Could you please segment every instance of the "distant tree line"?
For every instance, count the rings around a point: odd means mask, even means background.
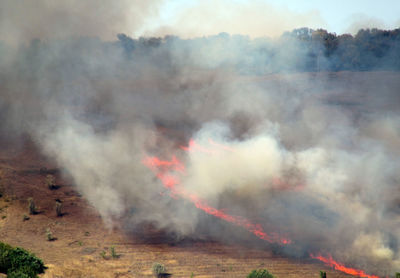
[[[323,29],[314,30],[307,28],[296,29],[289,33],[284,34],[284,36],[293,37],[303,43],[307,49],[308,60],[308,67],[305,68],[310,71],[319,70],[330,70],[334,71],[347,70],[365,71],[377,69],[392,70],[400,70],[400,28],[394,30],[366,29],[362,29],[354,36],[347,34],[343,34],[338,36],[334,33],[330,33]],[[319,59],[323,59],[322,63]]]
[[[217,35],[190,39],[183,39],[176,36],[132,38],[124,34],[118,34],[116,41],[105,42],[97,38],[84,37],[59,40],[33,40],[27,45],[23,45],[15,49],[0,41],[0,79],[5,78],[8,72],[10,78],[23,76],[34,79],[44,74],[48,77],[55,76],[65,78],[76,76],[93,76],[98,77],[111,76],[124,77],[129,72],[142,72],[144,67],[154,66],[158,69],[181,69],[185,67],[192,67],[208,69],[219,68],[228,68],[247,75],[286,72],[348,71],[364,71],[381,70],[400,71],[400,28],[392,30],[362,29],[354,36],[349,34],[336,35],[323,29],[300,28],[286,33],[275,39],[267,38],[251,38],[247,36],[222,33]]]
[[[219,52],[220,57],[211,57],[218,61],[224,60],[226,64],[230,64],[251,73],[278,72],[287,70],[292,71],[340,71],[344,70],[355,71],[386,70],[400,71],[400,28],[392,30],[368,29],[362,29],[354,36],[350,34],[337,35],[322,29],[313,30],[305,27],[284,33],[279,39],[257,38],[252,40],[247,36],[222,33],[212,36],[187,40],[183,40],[175,36],[167,36],[163,38],[145,38],[133,39],[123,34],[118,35],[119,42],[127,53],[132,53],[137,48],[156,48],[166,44],[175,44],[187,49],[209,49],[210,53]],[[230,59],[225,57],[229,54],[233,55]]]

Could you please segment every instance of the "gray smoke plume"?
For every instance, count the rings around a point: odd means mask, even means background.
[[[30,45],[12,47],[5,44],[1,47],[0,78],[0,112],[3,120],[0,125],[1,135],[18,137],[27,133],[48,156],[56,160],[66,175],[72,178],[78,189],[98,210],[109,226],[124,222],[127,229],[135,229],[145,222],[181,237],[202,237],[201,231],[207,230],[207,236],[219,239],[237,235],[195,207],[190,201],[170,196],[168,191],[143,162],[148,155],[170,160],[174,155],[186,166],[185,173],[180,176],[181,186],[213,206],[261,224],[267,232],[280,232],[293,240],[293,247],[284,247],[284,252],[294,255],[331,254],[338,261],[381,275],[387,271],[392,273],[400,268],[400,185],[400,114],[398,110],[400,81],[398,72],[287,73],[256,75],[258,69],[244,73],[231,65],[232,60],[243,64],[248,59],[257,60],[243,52],[238,41],[225,50],[220,39],[211,40],[206,49],[197,47],[196,40],[177,43],[173,38],[155,39],[142,38],[134,43],[130,53],[120,41],[106,42],[94,37],[69,38],[76,31],[69,31],[66,37],[31,41]],[[276,40],[281,49],[271,66],[292,69],[298,64],[304,51],[298,43]],[[187,146],[191,138],[206,149],[220,149],[212,154],[196,151],[184,152],[180,146]],[[254,241],[259,240],[248,232],[239,235]],[[7,8],[17,9],[17,4],[5,1]],[[55,8],[43,0],[47,9],[51,15]],[[63,9],[68,16],[79,8]],[[111,21],[115,17],[112,13],[105,17]]]
[[[59,2],[48,0],[39,0],[35,1],[23,0],[14,1],[12,0],[2,0],[0,4],[0,39],[15,43],[25,42],[37,38],[54,38],[63,39],[74,36],[100,36],[107,39],[111,39],[121,32],[129,33],[137,29],[146,22],[147,18],[154,16],[158,13],[158,8],[161,0],[140,1],[118,0],[114,1],[98,0],[88,0],[84,1],[70,0]]]

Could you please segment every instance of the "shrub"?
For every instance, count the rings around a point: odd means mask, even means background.
[[[322,271],[320,271],[320,278],[327,278],[326,272]]]
[[[63,205],[61,201],[60,200],[56,200],[56,206],[55,204],[56,213],[57,217],[61,217],[63,215],[62,210]]]
[[[7,278],[29,278],[32,276],[30,276],[22,271],[23,270],[15,270],[17,271],[8,272],[7,274]]]
[[[7,273],[7,277],[22,278],[28,277],[29,278],[33,278],[37,277],[37,274],[43,273],[46,268],[41,260],[34,255],[23,249],[18,247],[14,248],[9,245],[0,242],[0,273]]]
[[[33,215],[38,213],[36,206],[34,202],[33,198],[28,198],[28,204],[29,214]]]
[[[45,182],[49,189],[52,190],[59,188],[56,185],[56,180],[54,176],[50,174],[49,173],[46,177],[46,178]]]
[[[152,267],[153,272],[155,276],[159,277],[160,276],[166,272],[166,269],[164,265],[160,263],[156,262],[155,262]]]
[[[119,258],[120,256],[120,255],[116,253],[115,248],[114,246],[111,246],[110,250],[111,248],[111,254],[112,258]]]
[[[53,236],[51,231],[50,228],[47,228],[46,231],[46,237],[48,241],[53,241],[57,239]]]
[[[395,276],[396,278],[400,278],[400,272],[396,272]]]
[[[100,252],[100,256],[104,259],[107,259],[106,253],[104,250]]]
[[[260,269],[258,270],[254,270],[246,277],[249,278],[274,278],[274,276],[265,269]]]

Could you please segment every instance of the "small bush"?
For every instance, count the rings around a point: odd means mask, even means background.
[[[25,214],[24,214],[22,218],[24,222],[25,221],[26,221],[30,219],[30,217]]]
[[[38,213],[36,206],[34,202],[33,198],[28,198],[28,204],[29,214],[34,215]]]
[[[60,200],[56,200],[56,206],[55,204],[56,213],[57,217],[61,217],[63,215],[62,211],[63,205],[61,201]]]
[[[249,278],[274,278],[274,276],[265,269],[260,269],[258,270],[254,270],[246,277]]]
[[[164,265],[160,263],[156,262],[155,262],[152,267],[152,270],[155,276],[159,277],[160,276],[166,272],[166,269]]]
[[[7,273],[7,277],[22,278],[36,278],[38,274],[43,273],[46,268],[41,260],[34,255],[23,249],[18,247],[14,248],[9,245],[0,242],[0,273]]]
[[[400,278],[400,272],[396,272],[395,276],[396,278]]]
[[[120,255],[116,253],[115,248],[114,246],[111,246],[110,251],[111,249],[111,254],[112,258],[119,258],[120,256]]]
[[[46,235],[47,241],[53,241],[57,239],[53,236],[51,231],[50,228],[47,228],[46,231]]]
[[[103,251],[101,251],[99,255],[104,259],[107,259],[106,253],[103,249]]]
[[[322,271],[320,271],[320,278],[327,278],[326,272]]]
[[[54,190],[58,188],[56,184],[56,180],[54,176],[50,174],[49,173],[46,177],[46,178],[45,182],[48,187],[50,190]]]

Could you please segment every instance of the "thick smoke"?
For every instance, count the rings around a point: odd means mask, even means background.
[[[108,225],[124,222],[127,229],[134,229],[145,222],[180,236],[202,237],[198,232],[208,225],[212,238],[225,238],[234,233],[220,227],[217,220],[208,218],[192,204],[169,196],[169,192],[142,162],[145,157],[153,155],[168,159],[175,155],[186,165],[186,172],[181,179],[181,185],[213,206],[259,222],[267,232],[281,232],[291,238],[294,244],[283,251],[298,256],[314,253],[331,253],[337,260],[382,275],[387,271],[392,273],[400,268],[400,232],[399,151],[400,147],[399,74],[390,72],[288,73],[255,76],[259,69],[243,73],[225,61],[235,60],[239,65],[246,57],[239,45],[232,44],[227,52],[219,40],[211,41],[206,50],[197,48],[195,43],[179,44],[167,39],[161,46],[159,40],[142,38],[130,51],[120,42],[104,42],[96,38],[32,40],[31,46],[2,47],[0,112],[3,120],[0,127],[3,136],[19,136],[27,133],[48,156],[54,158],[66,174],[72,178],[78,189],[98,210]],[[287,41],[275,61],[281,66],[298,64],[304,51],[298,44]],[[211,154],[200,152],[184,152],[180,146],[186,146],[191,138],[207,149],[213,142],[228,150]]]
[[[88,0],[84,1],[74,0],[60,1],[42,0],[33,1],[25,0],[2,0],[0,4],[0,39],[14,43],[25,42],[37,38],[67,38],[73,36],[100,36],[104,38],[110,39],[120,32],[125,32],[129,33],[145,23],[147,18],[158,14],[158,5],[163,1],[159,0],[136,1],[124,0],[109,1],[103,0]]]

